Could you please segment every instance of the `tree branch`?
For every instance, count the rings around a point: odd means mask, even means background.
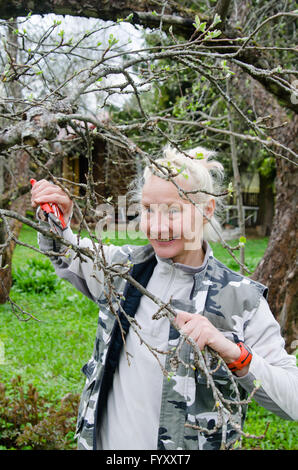
[[[145,27],[158,28],[162,24],[162,28],[166,30],[171,26],[174,34],[179,35],[189,40],[195,31],[194,24],[195,11],[184,7],[173,1],[167,3],[165,11],[153,1],[138,1],[136,10],[135,2],[128,0],[124,2],[119,0],[108,1],[89,0],[85,7],[79,0],[54,2],[47,0],[32,0],[28,10],[28,2],[24,0],[18,0],[12,3],[0,1],[0,18],[6,19],[19,16],[25,16],[29,14],[42,14],[54,13],[58,15],[68,15],[99,18],[106,21],[113,21],[126,18],[130,15],[130,21],[134,24],[139,24]],[[280,82],[261,74],[254,74],[255,69],[249,66],[253,65],[262,71],[267,63],[267,57],[265,53],[252,49],[239,48],[238,59],[238,65],[263,85],[268,92],[272,94],[287,107],[298,114],[298,108],[297,99],[292,99],[294,91],[290,89],[286,93]],[[206,21],[210,26],[216,13],[220,14],[224,20],[227,14],[230,1],[226,0],[219,0],[212,16],[198,15],[202,21]],[[230,27],[224,33],[225,37],[230,40],[230,45],[234,46],[234,39],[241,37],[240,31]],[[295,12],[282,12],[278,15],[297,16]],[[218,52],[222,54],[221,43],[218,42]]]

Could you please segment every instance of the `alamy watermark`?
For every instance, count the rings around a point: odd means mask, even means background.
[[[165,240],[174,238],[179,239],[183,238],[185,242],[184,249],[189,250],[196,248],[197,244],[201,237],[202,227],[202,213],[201,209],[197,209],[190,203],[184,203],[176,201],[170,204],[151,204],[147,206],[143,206],[139,203],[132,203],[128,204],[126,196],[118,196],[117,204],[104,203],[97,206],[95,214],[99,219],[96,225],[95,232],[97,237],[102,240],[105,238],[116,238],[121,240],[156,239],[161,239]]]

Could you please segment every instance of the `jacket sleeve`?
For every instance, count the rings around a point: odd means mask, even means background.
[[[254,398],[260,405],[284,419],[291,420],[298,420],[298,370],[295,356],[288,354],[284,348],[285,343],[280,332],[280,327],[273,315],[266,300],[262,298],[260,304],[255,313],[247,323],[245,330],[244,342],[252,349],[252,359],[248,372],[245,376],[236,378],[237,382],[249,393],[254,389],[256,380],[260,383],[260,387],[255,394]]]
[[[84,256],[78,256],[74,250],[50,238],[45,236],[38,232],[38,242],[40,250],[44,252],[51,251],[64,254],[60,256],[50,256],[51,261],[55,269],[56,274],[61,278],[68,281],[81,292],[92,300],[97,303],[104,290],[104,275],[103,271],[97,268],[95,263],[91,258]],[[88,238],[83,238],[78,241],[78,237],[73,233],[69,225],[62,233],[63,238],[73,245],[89,249],[101,256],[101,252],[98,248],[97,243],[95,252],[93,242]],[[113,261],[119,251],[121,251],[121,247],[113,245],[103,245],[103,252],[108,266]],[[50,229],[46,222],[40,222],[44,228]]]

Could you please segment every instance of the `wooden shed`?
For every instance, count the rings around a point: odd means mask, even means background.
[[[116,222],[118,215],[117,198],[127,193],[128,185],[135,176],[138,170],[137,161],[132,158],[127,149],[120,145],[110,142],[99,134],[92,136],[92,157],[90,166],[90,160],[87,155],[86,146],[72,131],[68,133],[63,129],[64,132],[60,134],[61,144],[63,140],[64,153],[66,154],[62,162],[61,169],[62,177],[76,184],[70,184],[72,193],[78,196],[85,196],[85,191],[84,187],[78,184],[86,184],[88,174],[92,166],[92,175],[98,204],[102,203],[108,198],[113,198],[111,203],[115,206]]]

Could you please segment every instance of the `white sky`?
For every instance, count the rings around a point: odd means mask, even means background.
[[[95,60],[98,60],[108,44],[110,33],[119,40],[116,46],[125,47],[125,50],[130,51],[144,47],[144,40],[142,34],[142,30],[137,29],[129,23],[122,22],[117,24],[110,22],[105,22],[99,19],[48,14],[43,16],[37,15],[32,15],[25,23],[21,23],[25,18],[19,18],[19,31],[26,29],[28,36],[36,39],[41,37],[48,28],[56,21],[61,21],[61,23],[46,41],[47,44],[53,44],[60,39],[59,32],[64,31],[64,35],[65,41],[69,41],[72,37],[73,44],[85,35],[86,32],[97,31],[91,35],[80,44],[87,47],[89,43],[96,46],[99,42],[103,43],[95,51],[91,51],[84,48],[80,49],[79,53]],[[47,58],[47,66],[53,71],[52,76],[58,75],[61,81],[64,73],[69,75],[70,60],[64,55],[60,54]],[[97,113],[97,107],[104,98],[104,92],[93,94],[89,93],[84,95],[84,103],[86,108],[93,113]],[[109,98],[109,103],[113,103],[119,106],[124,103],[129,95],[122,95],[116,94]],[[39,77],[37,76],[29,82],[33,95],[40,90],[42,85]],[[120,75],[115,76],[109,75],[107,80],[109,84],[121,83],[125,79]],[[84,65],[83,60],[77,59],[78,62],[73,66],[73,70],[80,70]],[[115,59],[108,65],[117,65],[121,59]],[[0,34],[5,34],[5,28],[0,28]],[[24,89],[24,95],[27,96],[31,93]],[[134,74],[131,76],[138,82],[138,77]],[[104,79],[99,86],[105,86]],[[110,56],[116,53],[112,50]],[[75,87],[75,82],[71,82],[73,87]],[[3,68],[3,61],[0,68]],[[34,50],[34,44],[31,49]]]

